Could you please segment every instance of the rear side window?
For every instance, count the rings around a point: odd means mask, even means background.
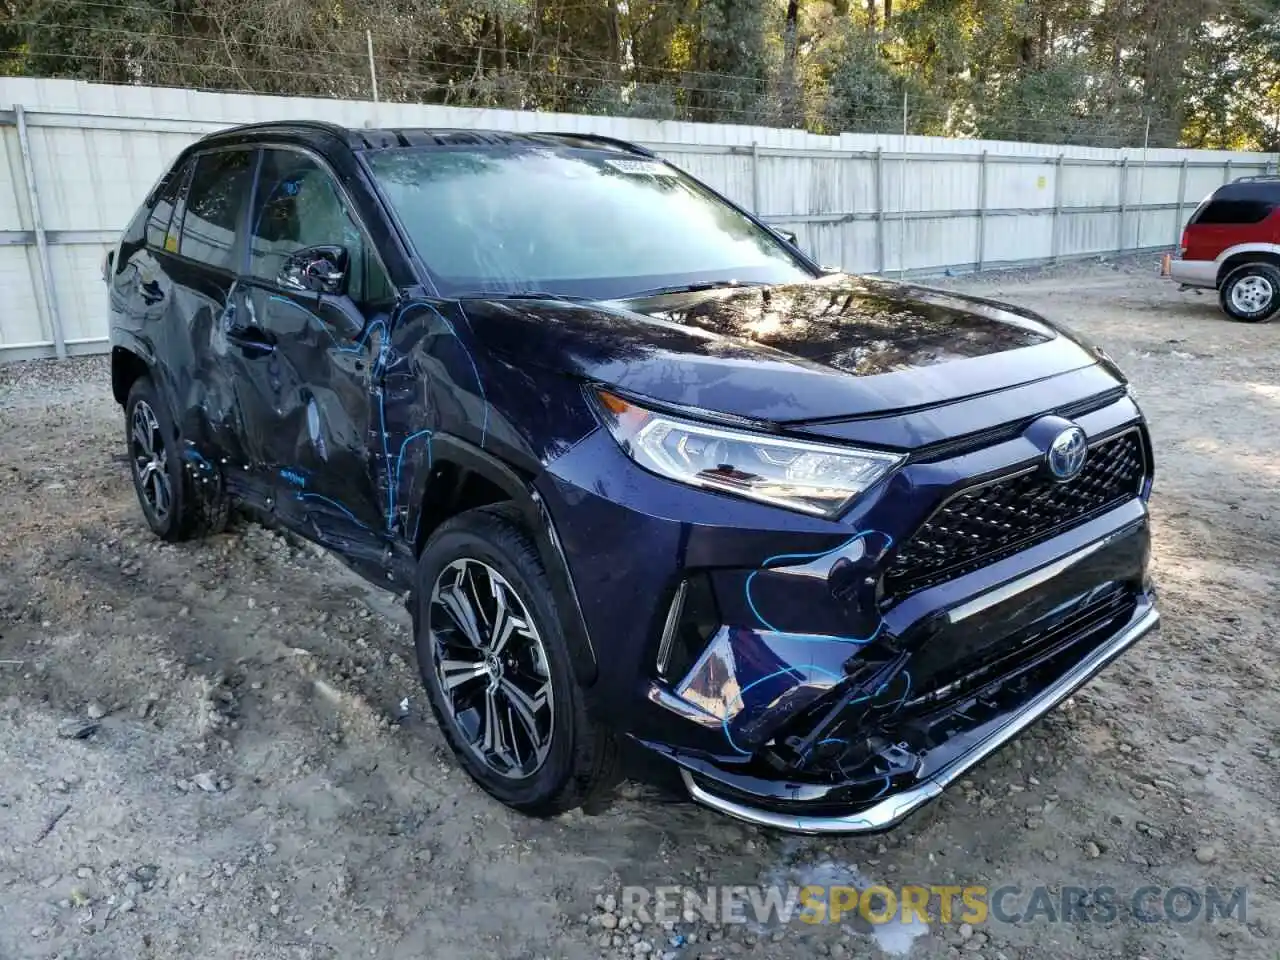
[[[1267,217],[1275,207],[1274,203],[1268,201],[1252,199],[1212,199],[1201,207],[1191,219],[1190,224],[1241,224],[1258,223]]]
[[[251,185],[254,153],[245,149],[207,153],[198,157],[187,194],[185,215],[181,219],[180,255],[229,271],[233,266],[232,255],[239,216]]]

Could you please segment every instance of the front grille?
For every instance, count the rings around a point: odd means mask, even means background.
[[[1145,477],[1145,458],[1140,434],[1135,429],[1092,445],[1082,472],[1068,482],[1058,482],[1036,470],[1020,473],[962,492],[946,502],[900,548],[885,577],[885,596],[891,601],[964,574],[1074,527],[1138,495]]]

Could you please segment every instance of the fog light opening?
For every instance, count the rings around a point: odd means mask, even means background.
[[[656,665],[658,674],[666,678],[674,644],[688,591],[688,580],[682,580],[676,590],[665,620],[658,651]]]
[[[710,580],[706,573],[692,573],[680,581],[673,592],[670,604],[664,615],[659,611],[662,627],[656,641],[655,667],[659,677],[673,683],[681,681],[693,666],[719,628],[721,623]]]

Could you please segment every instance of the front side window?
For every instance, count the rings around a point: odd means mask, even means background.
[[[226,270],[233,269],[232,255],[239,216],[251,185],[254,154],[248,150],[225,150],[198,155],[186,201],[186,211],[181,220],[180,255]]]
[[[490,294],[535,291],[599,298],[619,298],[667,285],[727,281],[770,283],[801,282],[814,276],[775,237],[671,167],[657,161],[590,150],[546,149],[521,145],[501,148],[399,148],[369,153],[370,169],[443,295]]]
[[[297,151],[268,149],[264,153],[250,225],[250,274],[273,284],[289,256],[303,249],[318,246],[341,246],[347,250],[349,260],[347,293],[355,303],[382,303],[390,297],[391,285],[378,259],[373,253],[363,232],[347,209],[342,196],[328,171],[312,158]]]

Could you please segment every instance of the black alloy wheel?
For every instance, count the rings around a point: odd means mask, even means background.
[[[499,776],[515,780],[528,778],[541,767],[551,746],[555,705],[546,649],[525,605],[509,581],[490,565],[472,558],[460,558],[447,565],[436,578],[430,601],[430,630],[434,645],[434,671],[451,717],[472,754]]]

